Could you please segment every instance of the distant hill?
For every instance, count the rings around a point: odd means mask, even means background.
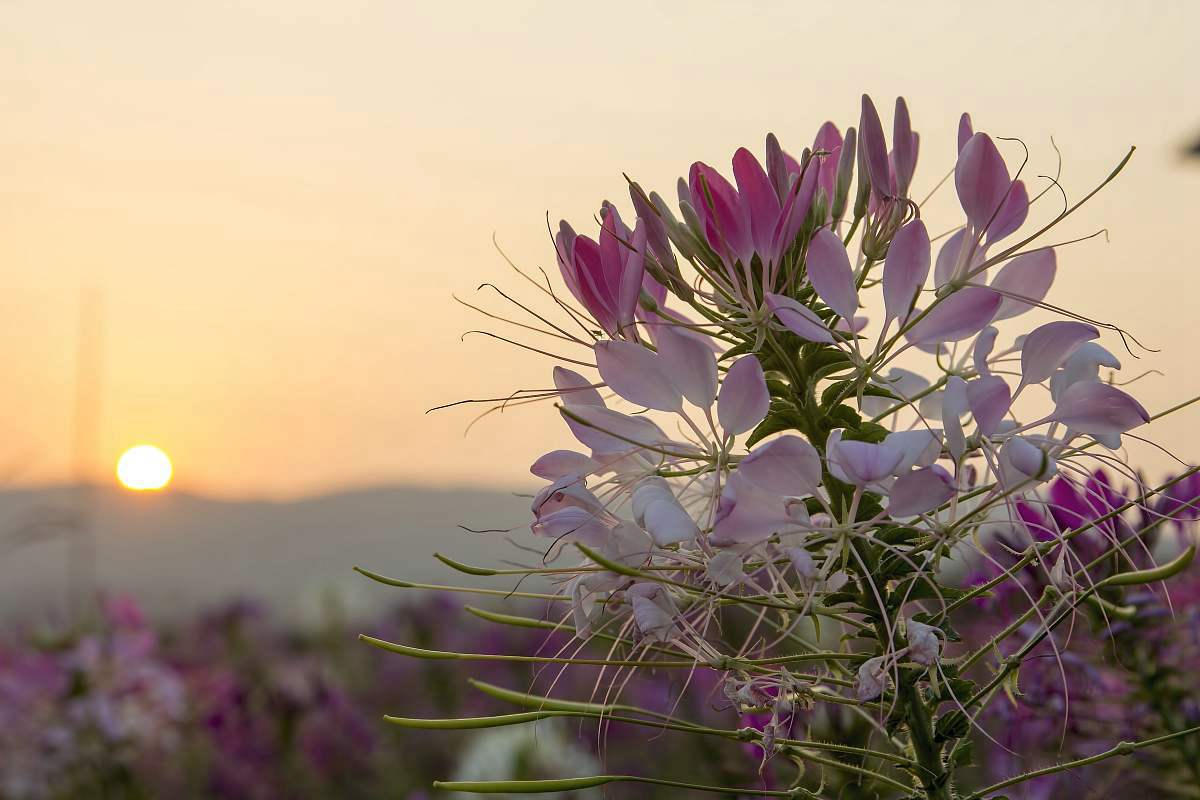
[[[502,533],[469,533],[457,528],[517,528],[514,537],[529,544],[527,499],[499,492],[467,489],[431,489],[396,486],[339,492],[289,502],[223,501],[176,492],[142,496],[114,488],[87,488],[90,525],[94,533],[96,585],[102,589],[133,594],[155,618],[167,619],[237,597],[259,598],[292,619],[312,618],[331,596],[351,613],[391,603],[410,591],[380,586],[352,572],[354,564],[413,581],[512,587],[514,581],[487,584],[479,579],[453,572],[431,557],[436,550],[468,563],[494,565],[503,559],[537,560],[513,547]],[[81,491],[77,486],[0,492],[0,622],[58,617],[67,605],[69,565],[67,540],[74,535],[74,511]]]

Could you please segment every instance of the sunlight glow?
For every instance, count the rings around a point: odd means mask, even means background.
[[[117,464],[117,477],[124,486],[134,491],[158,490],[164,488],[172,477],[172,465],[167,455],[160,449],[152,445],[145,444],[130,448],[120,458]]]

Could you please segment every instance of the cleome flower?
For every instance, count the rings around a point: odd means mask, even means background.
[[[759,721],[742,729],[704,733],[755,745],[764,781],[776,756],[813,764],[888,797],[989,797],[957,783],[962,749],[983,708],[1011,689],[1023,659],[1036,652],[1063,658],[1055,632],[1087,610],[1124,615],[1116,587],[1162,580],[1185,566],[1194,549],[1182,548],[1162,566],[1143,537],[1167,524],[1190,531],[1195,470],[1127,499],[1114,492],[1101,467],[1136,479],[1122,459],[1123,436],[1152,420],[1146,409],[1110,376],[1122,366],[1104,340],[1121,329],[1048,304],[1058,256],[1040,237],[1081,205],[1073,204],[1033,231],[1027,224],[1038,200],[1000,150],[1004,142],[960,118],[957,152],[924,156],[950,167],[961,216],[933,225],[913,198],[919,143],[903,99],[896,100],[890,145],[874,102],[864,96],[857,128],[822,124],[810,147],[790,153],[768,134],[764,160],[740,147],[728,173],[696,161],[677,185],[678,209],[631,181],[633,229],[605,202],[597,241],[561,222],[554,244],[563,281],[578,310],[550,291],[563,313],[596,322],[590,337],[567,336],[550,320],[546,333],[580,348],[552,370],[554,389],[525,394],[525,400],[551,399],[576,445],[537,456],[530,472],[545,482],[533,495],[531,530],[545,545],[541,564],[506,572],[551,580],[552,627],[574,628],[577,649],[545,657],[547,666],[602,665],[596,700],[533,699],[534,707],[605,718],[631,671],[654,667],[715,674],[737,712]],[[848,709],[874,734],[848,749],[856,764],[824,757],[819,738],[800,739],[825,707]],[[1004,595],[1011,618],[990,641],[962,642],[958,616]],[[825,781],[804,775],[776,796],[799,797]],[[695,727],[621,707],[648,727]],[[637,776],[599,776],[569,785],[581,789]],[[449,785],[465,791],[489,791],[487,785]],[[576,656],[597,645],[604,657]],[[699,787],[736,795],[736,787]]]

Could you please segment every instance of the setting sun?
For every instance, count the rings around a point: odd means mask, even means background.
[[[123,485],[132,490],[140,491],[161,489],[167,485],[172,475],[172,465],[166,453],[153,445],[138,445],[127,450],[120,458],[117,464],[117,477]]]

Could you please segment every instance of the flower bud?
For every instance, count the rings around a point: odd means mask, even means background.
[[[830,208],[831,219],[836,222],[841,220],[845,213],[856,159],[856,128],[850,127],[846,132],[840,151],[834,188],[834,193]]]

